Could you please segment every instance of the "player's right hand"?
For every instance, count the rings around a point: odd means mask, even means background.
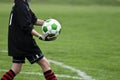
[[[40,36],[39,39],[45,41],[52,41],[56,39],[57,38],[53,36],[51,37],[48,35],[44,36]]]

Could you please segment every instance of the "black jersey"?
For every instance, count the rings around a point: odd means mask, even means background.
[[[31,10],[29,7],[28,3],[23,1],[24,0],[15,0],[15,3],[13,7],[11,12],[9,24],[8,35],[8,55],[11,56],[30,56],[34,54],[40,53],[41,51],[37,45],[34,39],[33,38],[33,34],[32,36],[31,32],[33,28],[33,26],[37,20],[36,16],[35,15]]]

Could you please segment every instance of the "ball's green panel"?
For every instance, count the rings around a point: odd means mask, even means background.
[[[55,24],[53,24],[51,25],[53,30],[56,30],[57,29],[57,25]]]
[[[61,33],[61,29],[60,28],[59,35]]]
[[[47,32],[48,31],[47,26],[44,26],[43,29],[44,32]]]

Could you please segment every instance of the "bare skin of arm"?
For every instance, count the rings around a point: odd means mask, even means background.
[[[39,33],[34,29],[33,29],[31,33],[35,36],[37,37],[41,37],[43,36]],[[44,22],[44,20],[39,19],[38,18],[35,24],[35,25],[42,26]]]

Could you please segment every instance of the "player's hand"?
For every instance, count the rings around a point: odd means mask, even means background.
[[[52,36],[54,37],[50,37],[49,35],[45,37],[45,41],[51,41],[56,40],[56,37]]]
[[[40,36],[39,39],[42,40],[47,41],[51,41],[56,40],[56,37],[54,36],[51,37],[48,35],[44,36]]]

